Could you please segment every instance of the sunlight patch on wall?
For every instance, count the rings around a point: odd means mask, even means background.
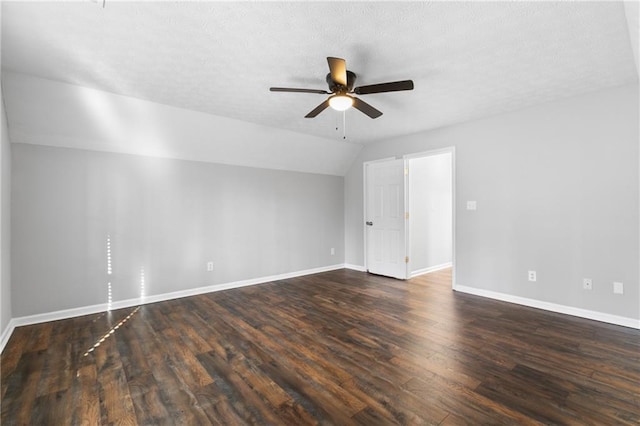
[[[166,137],[159,129],[163,126],[162,120],[155,111],[156,106],[150,102],[87,88],[77,88],[80,100],[84,105],[83,109],[98,130],[98,137],[101,142],[106,142],[118,151],[123,151],[140,155],[159,157],[167,157],[168,153],[165,147]]]
[[[107,288],[107,309],[110,311],[112,308],[112,304],[113,300],[112,295],[112,285],[111,281],[112,269],[111,243],[110,235],[107,235],[107,241],[106,239],[107,249],[107,273],[108,277]]]
[[[145,291],[145,272],[144,267],[141,267],[140,276],[140,297],[141,301],[144,300],[146,294]]]
[[[112,308],[112,301],[113,303],[112,296],[112,287],[111,282],[108,282],[107,287],[108,291],[107,300],[107,309],[109,312]]]
[[[109,99],[109,94],[92,89],[81,88],[83,89],[78,91],[86,108],[86,112],[89,114],[97,128],[99,128],[103,139],[120,144],[125,143],[125,133],[122,128],[122,119],[119,115],[119,113]]]

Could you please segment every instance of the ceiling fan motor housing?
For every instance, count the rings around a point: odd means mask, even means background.
[[[333,93],[347,93],[352,91],[357,77],[356,74],[348,70],[346,71],[347,77],[347,88],[335,82],[332,78],[330,73],[327,74],[326,79],[329,89]]]

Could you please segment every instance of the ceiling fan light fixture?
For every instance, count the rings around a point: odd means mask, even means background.
[[[354,102],[353,98],[347,95],[340,94],[338,95],[334,95],[329,98],[329,104],[334,110],[339,111],[344,111],[352,107]]]

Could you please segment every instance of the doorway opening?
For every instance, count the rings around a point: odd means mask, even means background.
[[[409,278],[444,269],[451,268],[453,264],[453,163],[452,152],[433,152],[407,158],[409,172],[407,189],[408,193],[408,207],[409,217],[407,235],[409,257],[408,274]]]
[[[443,149],[407,155],[401,159],[391,158],[364,163],[364,210],[365,216],[364,231],[365,269],[372,273],[403,279],[407,279],[435,271],[452,268],[452,286],[455,281],[455,149],[451,147]]]

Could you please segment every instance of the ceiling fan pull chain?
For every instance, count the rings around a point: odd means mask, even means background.
[[[346,111],[347,110],[343,111],[343,140],[347,139],[346,138]]]

